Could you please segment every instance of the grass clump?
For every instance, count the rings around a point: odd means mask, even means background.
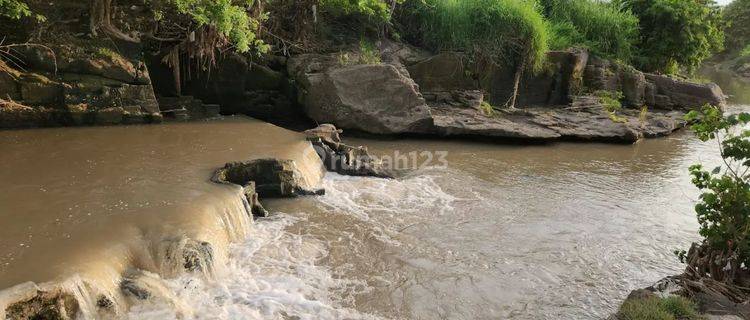
[[[530,67],[540,70],[545,59],[545,54],[548,50],[549,32],[543,17],[536,9],[533,3],[519,0],[427,0],[428,5],[423,7],[422,18],[424,43],[437,50],[455,50],[481,53],[495,62],[514,65],[523,60],[527,60]]]
[[[631,58],[634,44],[638,38],[638,18],[629,12],[621,10],[609,2],[603,2],[592,0],[540,0],[545,15],[550,22],[551,36],[551,47],[556,50],[574,47],[584,47],[599,56],[627,61]]]
[[[618,115],[617,113],[622,110],[622,105],[621,101],[624,97],[623,93],[619,91],[598,90],[592,94],[597,97],[604,108],[608,113],[610,118],[613,122],[622,123],[627,122],[627,119]]]
[[[363,64],[379,64],[382,62],[380,52],[376,45],[369,41],[362,38],[359,45],[359,52],[356,54],[351,54],[347,52],[343,52],[338,55],[338,61],[339,65],[344,66],[356,65]]]
[[[671,296],[666,298],[656,298],[656,297],[641,299],[631,299],[626,301],[621,307],[617,315],[617,319],[622,320],[699,320],[706,319],[697,312],[697,307],[695,303],[684,297],[678,296]]]
[[[480,105],[479,107],[481,112],[486,116],[490,117],[494,115],[495,114],[495,110],[494,107],[487,102],[485,101],[483,101]]]

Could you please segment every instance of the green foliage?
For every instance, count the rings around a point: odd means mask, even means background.
[[[6,17],[17,20],[22,18],[31,16],[32,14],[27,4],[19,0],[0,0],[0,16]]]
[[[686,116],[687,120],[695,122],[691,126],[698,138],[703,141],[716,140],[719,146],[723,164],[708,172],[701,164],[692,165],[690,169],[693,184],[702,191],[699,201],[695,208],[700,226],[700,234],[712,250],[734,257],[746,266],[750,265],[750,174],[750,132],[745,126],[750,120],[750,114],[746,113],[724,116],[718,107],[706,106],[700,111],[692,111]]]
[[[359,52],[355,55],[346,52],[338,54],[338,61],[339,65],[344,66],[363,64],[381,64],[381,57],[380,52],[376,46],[371,42],[364,39],[360,40]]]
[[[480,109],[484,115],[488,116],[489,117],[493,116],[495,113],[495,111],[492,105],[485,101],[483,101],[480,105]]]
[[[642,69],[646,71],[656,71],[666,73],[674,73],[681,67],[685,68],[691,73],[707,58],[713,53],[722,49],[724,40],[723,23],[720,16],[720,12],[712,0],[616,0],[617,4],[632,12],[639,18],[641,33],[637,46],[638,52],[635,62]]]
[[[348,15],[355,15],[377,20],[375,21],[383,23],[389,21],[391,17],[390,6],[382,0],[320,0],[321,10],[331,13],[335,16]]]
[[[268,48],[266,44],[261,40],[257,38],[256,33],[261,22],[265,17],[257,19],[250,16],[246,9],[256,0],[240,0],[236,1],[228,0],[169,0],[177,9],[180,13],[189,15],[198,25],[209,25],[215,28],[221,34],[229,39],[239,52],[246,52],[253,48],[255,48],[264,53]]]
[[[679,296],[672,296],[665,298],[659,298],[655,297],[640,299],[630,299],[625,301],[617,314],[617,318],[621,320],[694,320],[705,319],[697,311],[697,307],[695,303],[686,298]]]
[[[748,45],[740,52],[740,56],[743,57],[750,57],[750,45]]]
[[[741,50],[750,47],[750,0],[735,0],[725,7],[722,11],[723,18],[727,26],[725,30],[726,36],[726,47],[731,51]]]
[[[421,35],[424,43],[436,50],[457,50],[473,53],[500,65],[513,66],[524,65],[533,70],[538,71],[542,69],[548,49],[549,31],[543,16],[537,11],[533,2],[518,0],[426,0],[427,4],[419,7],[418,14],[421,19]]]
[[[617,115],[618,112],[622,110],[622,105],[621,101],[624,97],[623,93],[619,91],[598,90],[592,94],[599,98],[600,102],[605,109],[609,113],[609,117],[613,122],[622,123],[627,122],[627,119]]]
[[[552,33],[551,47],[557,50],[566,49],[572,47],[584,47],[599,56],[627,61],[631,58],[632,48],[638,37],[638,19],[629,12],[623,11],[610,3],[591,0],[541,0],[545,15],[549,20]]]

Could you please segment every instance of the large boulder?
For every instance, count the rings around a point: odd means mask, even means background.
[[[413,80],[390,64],[372,64],[345,66],[337,63],[335,57],[315,55],[304,55],[293,58],[289,63],[290,74],[295,78],[300,88],[300,99],[308,116],[319,123],[331,123],[341,128],[352,129],[375,134],[394,134],[422,132],[431,125],[430,111]]]

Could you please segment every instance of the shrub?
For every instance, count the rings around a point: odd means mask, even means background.
[[[729,267],[721,269],[724,275],[718,274],[710,274],[719,281],[724,280],[732,281],[740,273],[739,268],[750,266],[750,192],[750,131],[745,126],[750,120],[750,114],[746,113],[724,116],[718,107],[706,106],[700,111],[692,111],[686,116],[687,120],[695,122],[691,127],[701,141],[718,140],[723,164],[707,172],[700,163],[690,167],[693,183],[702,193],[695,208],[700,226],[700,234],[704,239],[703,244],[709,248],[707,254],[712,256],[709,263]],[[711,269],[696,265],[690,265],[693,270]],[[687,257],[692,262],[706,260]]]
[[[550,20],[552,32],[551,48],[556,49],[566,49],[572,47],[586,47],[593,53],[600,56],[628,61],[632,53],[632,47],[638,37],[638,19],[629,12],[623,11],[608,2],[601,2],[594,0],[542,0],[541,3],[546,17]]]
[[[631,11],[639,18],[641,31],[637,46],[636,64],[645,71],[656,71],[666,73],[675,73],[681,66],[691,73],[707,58],[713,53],[722,49],[724,39],[722,23],[719,10],[714,4],[713,0],[616,0],[616,4],[620,5],[624,8]]]
[[[246,52],[253,48],[259,49],[262,52],[268,49],[262,40],[258,39],[256,35],[257,30],[263,17],[257,18],[251,17],[242,3],[251,4],[253,1],[244,0],[237,4],[231,0],[169,0],[176,8],[178,12],[188,15],[199,25],[208,25],[212,26],[232,43],[239,52]]]
[[[357,15],[373,19],[379,22],[389,22],[391,14],[389,5],[382,0],[321,0],[320,4],[322,10],[326,11],[335,15]]]

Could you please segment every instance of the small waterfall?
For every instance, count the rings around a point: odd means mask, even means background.
[[[192,311],[188,305],[180,301],[166,284],[164,278],[173,278],[188,273],[198,274],[205,279],[214,279],[217,272],[225,268],[230,243],[244,240],[249,234],[253,220],[250,206],[239,186],[220,186],[225,189],[216,193],[220,200],[187,214],[193,214],[196,221],[187,224],[188,229],[174,228],[174,234],[165,234],[150,230],[142,230],[145,236],[131,244],[131,250],[130,265],[118,266],[118,261],[114,261],[112,267],[87,274],[78,274],[64,280],[41,284],[26,283],[0,292],[0,319],[13,318],[23,309],[29,311],[47,304],[57,305],[60,313],[76,314],[83,319],[120,318],[132,307],[145,308],[153,304],[170,305],[181,316],[191,317]],[[119,273],[115,270],[126,270]]]

